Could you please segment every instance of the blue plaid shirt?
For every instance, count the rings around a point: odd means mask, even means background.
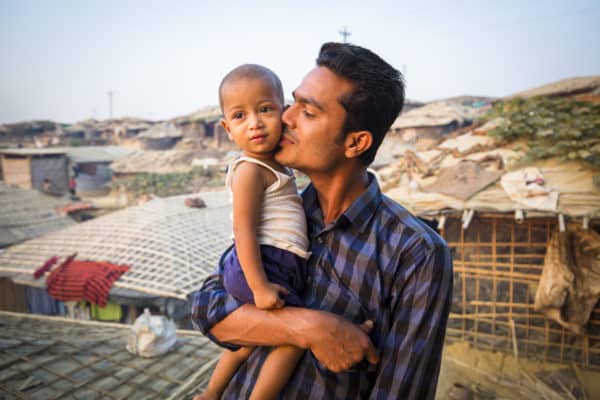
[[[382,194],[376,180],[370,177],[371,181],[367,189],[334,223],[324,226],[323,220],[315,189],[310,185],[302,195],[308,223],[311,256],[308,262],[308,277],[304,300],[307,307],[336,313],[358,324],[368,319],[375,322],[370,337],[380,354],[380,363],[371,366],[365,361],[349,371],[335,374],[323,368],[309,351],[305,353],[280,397],[286,399],[434,399],[452,293],[452,263],[449,249],[441,237],[401,206]],[[193,293],[192,320],[195,326],[214,339],[209,333],[213,326],[242,305],[223,289],[219,266],[215,275],[208,278],[200,291]],[[248,398],[269,348],[257,348],[232,379],[224,395],[225,399],[243,399]]]

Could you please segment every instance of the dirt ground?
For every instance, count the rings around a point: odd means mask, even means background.
[[[600,399],[600,371],[585,370],[573,365],[540,362],[524,359],[517,359],[512,355],[499,352],[490,352],[477,350],[467,343],[454,343],[445,347],[436,398],[437,400],[456,399],[464,400],[473,399],[525,399],[529,400],[548,399]],[[449,393],[460,392],[452,388],[455,383],[463,386],[468,389],[462,392],[470,392],[473,397],[453,397]]]

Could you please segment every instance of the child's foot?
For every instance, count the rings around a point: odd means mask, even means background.
[[[195,396],[194,395],[193,400],[219,400],[220,396],[219,396],[215,393],[208,391],[207,391],[203,393]]]

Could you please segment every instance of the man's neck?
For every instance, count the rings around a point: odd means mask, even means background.
[[[321,174],[311,174],[309,177],[317,193],[318,198],[323,217],[324,224],[327,225],[334,221],[364,192],[368,185],[368,175],[364,166],[352,166],[349,168],[344,168],[333,173]]]

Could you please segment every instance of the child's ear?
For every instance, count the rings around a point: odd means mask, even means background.
[[[227,122],[223,117],[220,121],[221,125],[225,130],[226,131],[228,136],[230,140],[234,140],[233,139],[231,135],[229,126]]]
[[[361,131],[352,132],[348,133],[345,139],[345,153],[346,157],[351,158],[356,158],[366,151],[372,146],[373,140],[372,134],[368,131],[365,130]]]

